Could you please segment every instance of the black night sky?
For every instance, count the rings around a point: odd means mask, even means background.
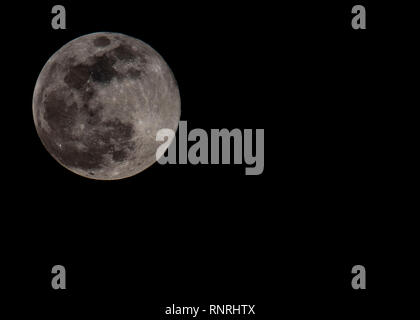
[[[48,319],[111,315],[120,318],[161,319],[166,305],[255,304],[257,315],[243,319],[280,317],[288,312],[317,314],[337,308],[338,318],[374,315],[380,303],[392,293],[405,291],[400,284],[395,288],[385,280],[390,269],[397,270],[407,258],[396,239],[412,240],[396,236],[404,227],[394,216],[405,214],[408,201],[414,194],[405,188],[409,162],[404,162],[406,149],[399,138],[412,126],[403,124],[413,118],[403,107],[410,104],[410,86],[401,88],[410,59],[413,31],[407,7],[399,8],[363,1],[367,11],[367,30],[351,29],[353,0],[342,3],[284,2],[156,2],[128,1],[106,2],[47,2],[26,4],[2,3],[2,64],[3,84],[2,151],[3,175],[1,228],[2,256],[1,286],[7,293],[6,307],[12,307],[17,318],[34,315]],[[96,31],[120,32],[145,41],[162,55],[174,73],[181,94],[181,121],[188,121],[188,129],[265,129],[265,161],[263,174],[255,176],[244,175],[246,164],[226,165],[156,164],[136,176],[118,181],[90,180],[72,173],[57,163],[44,148],[35,129],[32,112],[32,95],[39,72],[52,54],[72,39]],[[351,288],[351,267],[358,263],[367,268],[367,291],[356,291]],[[57,264],[66,266],[68,289],[56,291],[51,288],[51,268]],[[66,30],[53,30],[51,9],[56,3],[66,7]]]

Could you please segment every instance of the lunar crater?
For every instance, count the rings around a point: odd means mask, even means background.
[[[105,36],[102,36],[95,38],[93,42],[96,47],[105,47],[109,45],[110,44],[110,40],[106,37]]]

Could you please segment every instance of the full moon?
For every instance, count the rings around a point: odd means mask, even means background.
[[[33,114],[36,130],[47,151],[62,165],[71,171],[84,177],[101,180],[114,180],[132,176],[146,169],[156,161],[156,150],[162,142],[156,142],[156,134],[160,129],[167,128],[176,131],[180,117],[180,97],[177,83],[171,70],[161,56],[147,44],[137,39],[118,33],[100,32],[82,36],[71,41],[58,50],[46,63],[37,80],[33,96]]]

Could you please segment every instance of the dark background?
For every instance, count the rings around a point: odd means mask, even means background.
[[[257,317],[263,319],[291,311],[297,316],[307,312],[327,314],[334,306],[339,317],[371,315],[383,297],[388,297],[391,289],[388,272],[402,263],[404,246],[397,245],[400,222],[394,216],[405,214],[410,191],[402,181],[408,166],[399,165],[406,151],[399,136],[412,126],[403,124],[409,116],[403,111],[411,87],[399,88],[407,79],[404,64],[408,64],[413,29],[408,18],[409,8],[365,1],[330,3],[213,2],[162,3],[158,2],[72,3],[47,1],[41,4],[5,5],[2,11],[3,37],[3,74],[6,79],[3,95],[8,97],[3,125],[4,210],[2,216],[3,282],[17,314],[31,312],[48,318],[87,315],[140,316],[158,319],[166,305],[256,304]],[[265,169],[261,176],[245,176],[245,165],[155,165],[134,177],[117,181],[95,181],[78,176],[59,165],[45,150],[36,134],[31,111],[33,90],[39,73],[50,56],[67,42],[79,36],[98,31],[120,32],[145,41],[163,56],[177,79],[181,96],[181,120],[188,120],[188,128],[265,129]],[[367,291],[351,290],[351,267],[358,263],[367,268]],[[67,291],[51,290],[51,268],[58,263],[67,268]],[[367,10],[367,30],[354,31],[351,27],[351,7],[363,3]],[[57,3],[66,7],[67,30],[53,30],[51,9]],[[403,283],[397,282],[401,292]]]

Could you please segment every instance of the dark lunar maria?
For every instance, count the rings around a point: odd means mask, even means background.
[[[162,142],[156,142],[156,134],[161,128],[177,129],[180,116],[180,99],[178,87],[172,72],[161,56],[152,48],[140,40],[118,33],[101,32],[85,35],[66,44],[47,61],[38,78],[33,95],[33,115],[37,132],[42,142],[50,154],[62,165],[73,172],[85,177],[103,180],[111,180],[125,178],[139,173],[154,163],[156,150]]]

